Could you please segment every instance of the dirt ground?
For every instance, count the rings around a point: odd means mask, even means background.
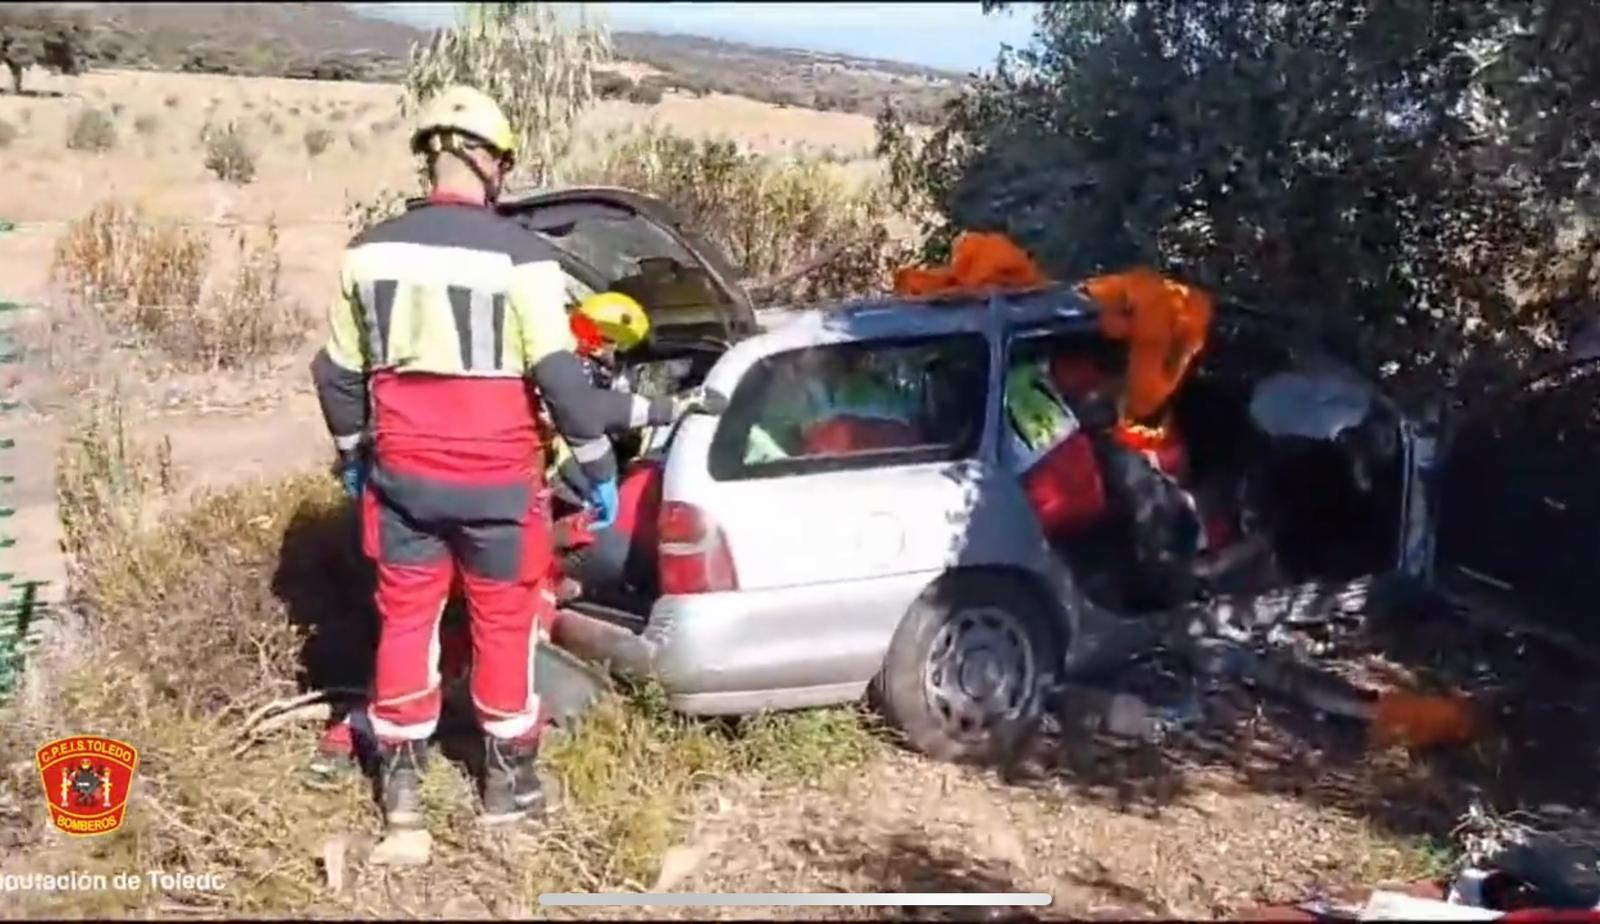
[[[1435,791],[1413,764],[1381,754],[1335,765],[1325,744],[1301,743],[1263,766],[1249,736],[1227,744],[1227,754],[1170,763],[1171,753],[1136,747],[1094,752],[1095,772],[1042,771],[1010,781],[889,751],[841,786],[784,791],[739,786],[711,792],[664,860],[658,888],[685,891],[1045,891],[1055,899],[1041,917],[1206,917],[1387,878],[1409,880],[1429,872],[1436,859],[1424,826],[1397,825],[1372,805],[1338,795],[1379,777],[1396,783],[1391,792],[1440,811],[1460,810],[1455,791]],[[0,236],[0,291],[35,307],[27,319],[37,323],[51,312],[50,251],[64,225],[107,196],[127,197],[166,219],[196,222],[280,222],[286,294],[309,313],[319,311],[345,237],[345,202],[410,180],[395,89],[390,86],[168,74],[107,72],[66,79],[29,75],[37,96],[0,95],[0,117],[22,132],[0,155],[0,217],[19,226]],[[261,375],[215,380],[186,376],[131,377],[139,434],[170,436],[181,483],[192,488],[301,471],[328,458],[327,440],[303,370],[316,343],[309,338],[301,351]],[[605,103],[583,124],[589,138],[652,120],[683,134],[729,136],[765,152],[833,150],[863,170],[871,169],[872,123],[866,117],[777,107],[730,97],[671,97],[654,107]],[[24,408],[6,417],[2,435],[18,441],[6,464],[17,477],[9,503],[18,511],[10,526],[20,539],[9,569],[61,586],[51,472],[66,409],[78,398],[35,368],[23,383]],[[244,188],[220,183],[204,170],[198,135],[203,125],[232,119],[248,125],[262,146],[259,178]],[[117,150],[95,155],[65,148],[68,119],[88,105],[113,111],[120,137]],[[526,912],[458,894],[441,909],[453,917]],[[337,141],[318,158],[308,159],[302,139],[307,127],[333,128]]]

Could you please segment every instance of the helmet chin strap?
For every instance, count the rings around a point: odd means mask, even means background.
[[[481,183],[484,193],[486,206],[491,206],[497,201],[502,190],[502,182],[500,177],[491,177],[468,152],[458,136],[452,135],[447,138],[436,138],[433,144],[435,156],[442,154],[449,154],[465,165]]]
[[[465,164],[470,171],[479,179],[484,191],[486,205],[493,205],[499,198],[501,182],[498,178],[491,178],[475,159],[470,156],[457,145],[447,151]]]

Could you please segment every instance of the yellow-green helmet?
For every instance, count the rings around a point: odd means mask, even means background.
[[[614,345],[619,352],[628,352],[641,344],[648,338],[650,327],[648,316],[640,303],[626,294],[608,291],[595,294],[585,299],[577,306],[574,320],[579,327],[585,324],[576,318],[583,318],[600,337]]]
[[[437,140],[442,133],[457,133],[468,136],[488,146],[504,157],[515,157],[516,139],[510,124],[498,104],[486,94],[473,87],[458,85],[446,88],[433,96],[422,106],[415,129],[411,137],[411,146],[414,153],[436,152],[441,149]]]

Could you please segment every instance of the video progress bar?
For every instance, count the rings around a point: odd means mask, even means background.
[[[652,907],[732,906],[736,907],[787,906],[1023,906],[1041,907],[1051,905],[1052,897],[1045,893],[543,893],[538,898],[540,905],[601,907],[611,906]]]

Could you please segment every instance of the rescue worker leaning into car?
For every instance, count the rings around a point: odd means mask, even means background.
[[[380,625],[373,694],[367,718],[377,746],[381,803],[390,830],[422,827],[420,790],[427,745],[440,716],[439,622],[453,576],[459,571],[468,607],[472,645],[471,699],[486,742],[483,821],[511,821],[543,809],[534,766],[543,721],[532,675],[537,626],[552,617],[550,523],[538,441],[538,401],[594,485],[614,485],[617,470],[606,431],[673,420],[682,405],[669,397],[653,401],[592,387],[573,349],[563,274],[552,247],[491,208],[514,161],[515,135],[496,103],[476,89],[452,86],[426,103],[411,141],[412,152],[425,158],[432,191],[424,203],[357,235],[344,254],[339,291],[330,311],[331,337],[312,365],[320,402],[349,486],[361,497],[364,551],[377,563],[376,604]]]

